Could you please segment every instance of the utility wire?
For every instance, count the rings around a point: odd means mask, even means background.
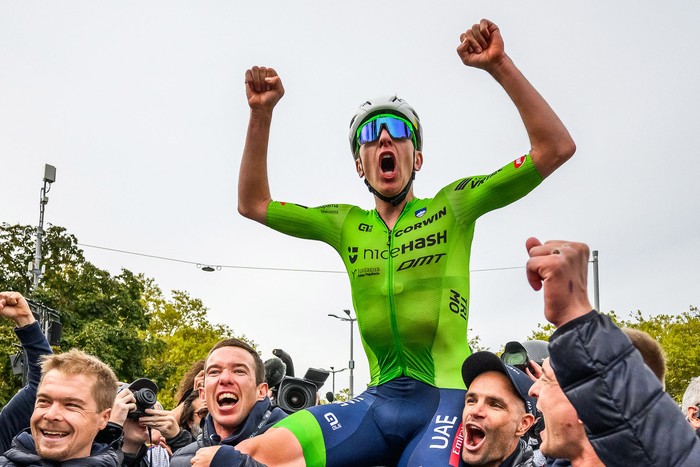
[[[206,266],[208,263],[197,262],[142,253],[135,252],[112,248],[81,243],[78,243],[78,246],[91,248],[138,256],[168,261],[195,265],[198,267]],[[320,273],[334,273],[345,274],[347,271],[333,270],[307,269],[291,268],[264,267],[254,266],[228,265],[217,265],[216,268],[221,269],[225,268],[232,269],[262,270],[271,271],[301,272]],[[491,268],[471,269],[470,272],[484,272],[508,270],[525,269],[525,266],[513,266],[511,267],[499,267]]]
[[[199,267],[208,265],[208,263],[197,262],[142,253],[135,252],[118,249],[80,243],[78,243],[79,246],[110,251],[137,256],[145,257],[162,260],[182,263],[195,265]],[[325,273],[345,273],[345,271],[308,269],[288,268],[262,267],[234,265],[217,265],[216,268],[223,269],[223,268],[236,269],[259,270],[277,271],[300,272]]]

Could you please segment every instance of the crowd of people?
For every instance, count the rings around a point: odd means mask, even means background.
[[[257,66],[247,70],[245,81],[250,117],[239,177],[239,213],[285,234],[329,243],[340,255],[348,271],[360,334],[370,363],[371,381],[366,391],[347,402],[318,405],[288,415],[273,403],[260,354],[242,340],[227,339],[215,344],[203,361],[193,363],[178,391],[176,408],[167,411],[153,398],[158,389],[150,379],[120,384],[112,370],[97,358],[76,349],[54,354],[21,293],[0,292],[0,314],[13,322],[28,361],[28,382],[0,412],[1,466],[506,466],[577,465],[700,466],[700,407],[700,377],[691,381],[680,408],[664,390],[665,362],[654,340],[617,327],[608,317],[591,308],[587,291],[588,246],[578,242],[526,240],[528,281],[535,290],[543,290],[545,319],[557,328],[539,359],[532,355],[518,363],[488,351],[472,353],[467,344],[470,247],[477,218],[525,196],[575,154],[575,144],[560,119],[509,58],[498,26],[484,19],[461,34],[457,52],[464,65],[486,71],[501,85],[518,110],[530,141],[530,152],[487,175],[464,177],[448,184],[432,198],[416,198],[412,184],[423,163],[423,131],[417,112],[398,96],[370,99],[360,107],[350,122],[349,142],[358,177],[363,178],[376,204],[372,211],[338,203],[312,208],[272,199],[267,174],[267,154],[273,110],[285,93],[275,69]]]

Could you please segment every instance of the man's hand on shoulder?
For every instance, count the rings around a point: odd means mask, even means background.
[[[213,458],[222,446],[220,444],[216,446],[203,447],[198,449],[194,457],[192,458],[191,463],[194,467],[207,467],[210,465]]]

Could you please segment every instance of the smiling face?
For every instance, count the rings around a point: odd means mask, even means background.
[[[360,177],[364,176],[369,183],[373,187],[384,196],[391,197],[401,192],[410,180],[414,170],[419,171],[422,166],[422,155],[421,151],[415,151],[415,161],[414,157],[414,147],[413,142],[410,138],[404,139],[393,139],[385,128],[383,128],[378,139],[360,146],[359,156],[356,162],[357,171]],[[407,199],[412,199],[412,189]]]
[[[98,412],[92,388],[96,383],[95,378],[84,374],[67,374],[55,369],[46,373],[38,389],[34,411],[30,420],[31,432],[36,444],[36,451],[42,458],[57,461],[87,457],[90,454],[93,440],[99,431],[105,427],[109,419],[111,408]]]
[[[205,399],[207,408],[212,417],[217,434],[223,438],[228,437],[244,422],[256,402],[265,398],[267,391],[267,383],[256,385],[255,364],[253,357],[249,352],[239,347],[225,346],[211,352],[206,361],[204,387]]]
[[[508,377],[499,372],[491,371],[480,374],[473,380],[467,392],[463,414],[463,426],[464,442],[462,452],[462,460],[469,465],[490,466],[500,465],[515,449],[521,436],[528,430],[534,421],[534,416],[525,412],[523,400],[517,396]]]

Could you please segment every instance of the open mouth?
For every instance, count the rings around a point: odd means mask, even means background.
[[[464,447],[469,450],[475,450],[479,448],[483,442],[485,438],[485,432],[479,427],[473,424],[464,424],[465,432],[465,436]]]
[[[217,402],[220,407],[231,407],[235,406],[239,399],[235,394],[231,393],[220,393],[217,399]]]
[[[394,155],[390,153],[385,153],[387,154],[382,155],[380,161],[380,168],[383,173],[390,173],[394,171],[396,166],[396,163]]]
[[[68,432],[59,431],[51,430],[41,430],[41,433],[44,438],[48,440],[59,440],[68,436]]]

